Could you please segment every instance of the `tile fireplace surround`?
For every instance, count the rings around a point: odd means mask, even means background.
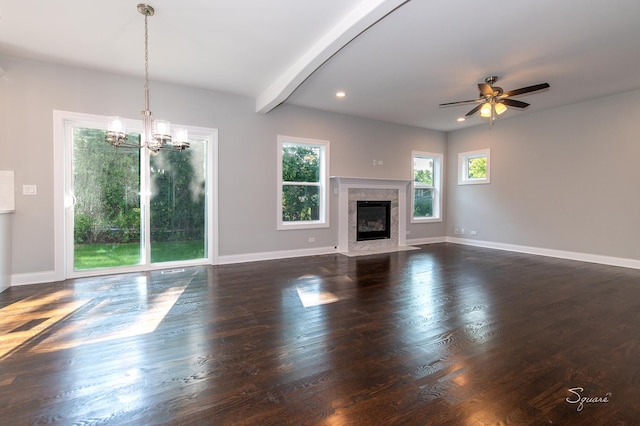
[[[334,192],[337,187],[338,195],[338,252],[348,255],[354,255],[411,249],[406,243],[407,205],[407,187],[411,181],[406,180],[345,177],[330,177],[334,184]],[[365,241],[356,241],[356,216],[358,200],[375,201],[391,201],[391,238]]]

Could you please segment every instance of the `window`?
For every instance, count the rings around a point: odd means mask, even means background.
[[[458,159],[458,185],[473,184],[481,184],[490,183],[490,149],[485,149],[483,150],[461,153],[460,152]]]
[[[327,192],[328,188],[329,152],[329,141],[298,138],[278,135],[278,189],[279,193],[277,230],[329,227],[328,214],[328,201]]]
[[[413,167],[412,198],[413,211],[412,218],[412,223],[431,222],[438,222],[442,220],[442,171],[443,155],[424,152],[414,152],[412,154],[413,161],[412,162]]]

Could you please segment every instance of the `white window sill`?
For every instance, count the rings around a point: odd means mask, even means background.
[[[489,184],[490,182],[490,180],[484,179],[480,180],[470,180],[458,181],[458,185],[468,185],[485,184]]]
[[[443,218],[436,217],[438,218],[428,218],[424,217],[426,218],[411,218],[411,223],[419,224],[422,223],[435,223],[444,221],[441,219]]]
[[[329,222],[310,221],[308,222],[298,222],[282,223],[278,223],[277,230],[293,230],[308,229],[327,228],[329,227]]]

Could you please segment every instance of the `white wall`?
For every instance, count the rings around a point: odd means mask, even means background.
[[[280,134],[331,140],[331,175],[410,179],[411,150],[445,152],[445,133],[367,120],[285,105],[266,115],[256,114],[253,99],[151,81],[151,106],[155,117],[168,119],[174,123],[219,129],[219,254],[224,256],[336,246],[337,242],[337,215],[331,215],[331,228],[311,231],[276,231],[276,136]],[[0,136],[0,169],[15,170],[15,184],[19,190],[23,184],[37,184],[38,196],[23,196],[20,191],[16,195],[12,256],[12,274],[36,274],[54,269],[53,126],[52,110],[59,110],[139,119],[144,104],[142,76],[122,76],[0,55],[0,66],[7,72],[0,82],[2,132]],[[411,239],[444,236],[444,223],[410,225]],[[384,160],[384,166],[372,167],[372,159]],[[316,236],[316,244],[306,242],[311,235]]]
[[[487,125],[448,133],[447,147],[447,236],[454,237],[453,228],[465,228],[468,239],[629,259],[640,259],[640,191],[639,186],[640,130],[640,91],[633,91],[551,110],[517,116],[518,111],[509,111],[511,118],[497,121],[491,129]],[[491,148],[491,184],[457,186],[457,153],[483,148]],[[468,235],[469,230],[476,230],[478,234],[475,238]]]

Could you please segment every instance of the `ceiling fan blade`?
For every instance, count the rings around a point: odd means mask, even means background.
[[[439,107],[456,106],[454,105],[468,104],[481,102],[484,100],[476,99],[474,100],[469,100],[452,102],[439,104]]]
[[[539,84],[521,88],[506,92],[503,96],[508,96],[510,97],[541,90],[549,88],[551,86],[547,83],[541,83],[543,84]]]
[[[500,102],[512,107],[521,108],[525,108],[529,106],[530,104],[528,103],[513,99],[506,98],[499,101]]]
[[[479,104],[481,105],[478,105],[467,113],[465,116],[466,117],[472,116],[473,115],[481,108],[483,104]]]
[[[488,96],[492,96],[494,93],[493,87],[488,84],[482,83],[483,84],[478,84],[479,92],[480,90],[481,95],[486,97]]]

